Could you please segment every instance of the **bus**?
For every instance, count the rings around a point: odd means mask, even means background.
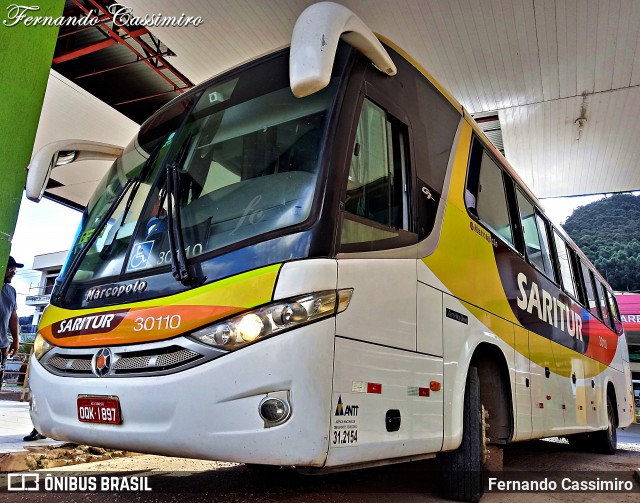
[[[560,436],[603,453],[616,452],[616,428],[631,424],[633,405],[627,345],[612,289],[566,234],[546,217],[539,202],[458,102],[398,46],[376,35],[347,8],[326,1],[307,8],[296,22],[290,47],[236,67],[184,93],[148,119],[126,149],[71,140],[47,147],[29,169],[28,194],[37,200],[54,165],[93,155],[117,157],[86,207],[75,241],[40,322],[31,372],[33,426],[51,438],[145,453],[322,470],[354,468],[440,456],[447,497],[473,502],[480,497],[487,450],[523,440]]]

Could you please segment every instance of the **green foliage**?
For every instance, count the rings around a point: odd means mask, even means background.
[[[617,194],[575,209],[563,226],[566,231],[616,291],[640,291],[640,197],[629,194]]]

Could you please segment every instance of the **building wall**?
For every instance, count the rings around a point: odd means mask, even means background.
[[[634,389],[639,396],[640,394],[640,294],[632,293],[618,293],[616,297],[620,311],[628,343],[632,374],[632,378],[634,381]]]

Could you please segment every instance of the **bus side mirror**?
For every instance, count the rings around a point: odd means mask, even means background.
[[[41,199],[50,177],[53,168],[74,162],[86,160],[115,160],[123,152],[123,147],[85,140],[63,140],[46,144],[33,156],[29,165],[25,189],[27,198],[38,203]]]
[[[291,90],[296,97],[301,98],[312,94],[326,87],[330,80],[337,47],[340,37],[365,56],[382,72],[388,75],[396,75],[397,68],[386,51],[375,35],[358,16],[344,6],[331,2],[321,2],[312,5],[303,11],[297,20],[292,33],[289,70]]]

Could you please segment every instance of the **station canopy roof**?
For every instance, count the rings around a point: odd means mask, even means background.
[[[400,46],[430,72],[479,122],[538,198],[640,190],[640,2],[625,1],[557,0],[471,1],[447,0],[338,0],[362,18],[372,29]],[[100,10],[105,22],[98,28],[71,34],[60,32],[34,151],[48,142],[66,138],[79,138],[126,145],[147,116],[183,90],[229,68],[288,44],[295,20],[311,0],[126,0],[134,16],[201,16],[201,26],[170,27],[132,26],[125,30],[116,26],[104,13],[111,0],[67,0],[65,16],[87,9]],[[87,161],[57,168],[45,195],[81,209],[107,166]]]

